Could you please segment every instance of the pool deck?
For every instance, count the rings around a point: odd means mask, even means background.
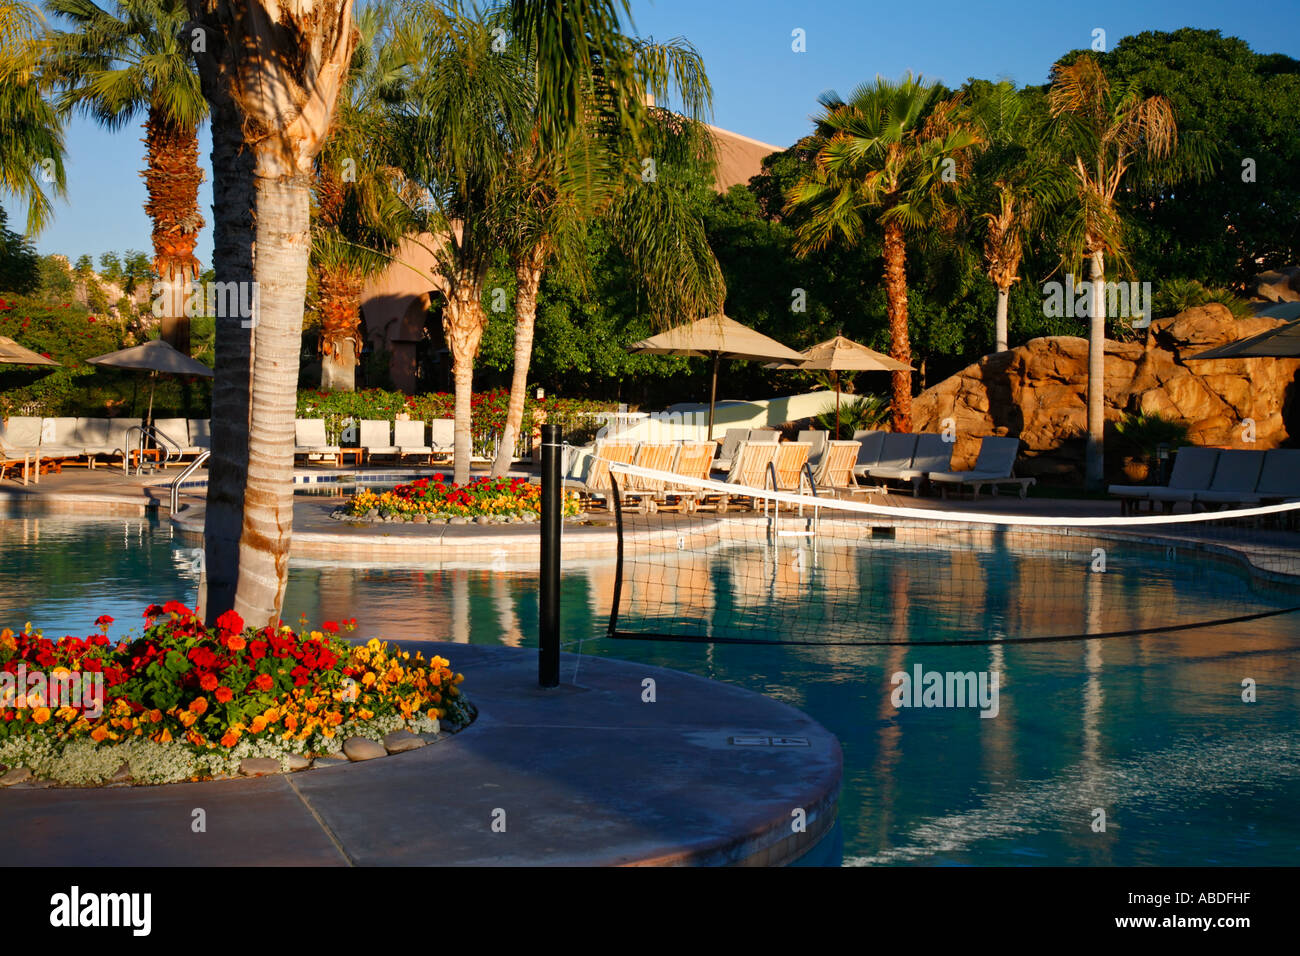
[[[375,760],[272,776],[148,787],[37,789],[22,784],[0,791],[0,815],[8,866],[453,865],[782,865],[796,860],[833,834],[843,763],[838,740],[806,714],[761,695],[676,671],[604,658],[561,656],[562,687],[552,691],[538,688],[536,651],[459,644],[409,643],[407,648],[442,654],[466,675],[465,690],[479,712],[474,724],[423,748]],[[195,833],[191,827],[197,807],[205,811],[207,832]],[[643,680],[654,680],[655,702],[643,702]]]

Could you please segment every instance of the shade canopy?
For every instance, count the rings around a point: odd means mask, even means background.
[[[772,363],[769,368],[792,370],[798,369],[840,371],[912,371],[911,366],[846,338],[841,335],[837,335],[833,338],[810,347],[801,354],[801,361],[792,363]]]
[[[715,408],[718,367],[720,358],[727,358],[754,361],[772,361],[799,362],[803,359],[799,353],[756,331],[719,313],[669,330],[629,346],[629,351],[652,354],[670,354],[713,357],[709,409],[708,436],[712,440]]]
[[[1283,302],[1271,305],[1261,309],[1255,313],[1255,317],[1267,317],[1280,319],[1288,321],[1300,319],[1300,302]]]
[[[718,314],[676,327],[630,346],[628,351],[654,354],[709,355],[752,361],[769,361],[776,360],[798,362],[802,359],[799,353],[768,337],[724,315]]]
[[[1246,338],[1217,347],[1196,355],[1188,356],[1186,360],[1202,360],[1261,357],[1300,357],[1300,320],[1294,321]]]
[[[0,336],[0,364],[42,365],[47,366],[59,366],[59,363],[21,345],[11,338],[4,336]]]
[[[144,344],[87,359],[87,363],[99,366],[123,368],[157,372],[167,374],[213,376],[213,370],[179,351],[162,339],[148,341]]]

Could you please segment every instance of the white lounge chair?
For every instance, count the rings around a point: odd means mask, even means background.
[[[386,420],[361,420],[359,428],[359,445],[367,461],[372,460],[375,456],[396,457],[400,455],[400,449],[394,442],[392,436],[392,423]]]
[[[860,446],[854,469],[855,477],[865,477],[867,469],[878,464],[885,438],[888,433],[876,430],[856,430],[852,441],[858,442]]]
[[[449,460],[454,456],[455,429],[454,419],[435,419],[430,424],[430,445],[433,450],[433,455]]]
[[[295,456],[332,456],[335,460],[336,465],[341,465],[343,448],[328,443],[324,419],[296,419],[295,424]]]
[[[949,472],[951,464],[952,443],[946,441],[939,434],[923,433],[916,436],[913,454],[909,462],[902,465],[887,465],[883,463],[884,454],[881,455],[881,463],[866,468],[865,473],[868,477],[882,481],[908,483],[914,496],[919,494],[927,475],[933,472]],[[887,448],[890,436],[886,435],[884,440]]]
[[[713,470],[722,471],[729,471],[734,461],[739,445],[749,437],[749,430],[741,428],[732,428],[726,430],[716,459],[712,465]]]
[[[1122,511],[1127,514],[1136,511],[1138,502],[1147,500],[1152,506],[1158,501],[1166,511],[1170,504],[1180,502],[1193,503],[1196,491],[1207,491],[1212,481],[1220,452],[1218,449],[1189,446],[1178,449],[1175,455],[1168,486],[1109,485],[1108,493],[1120,498]]]
[[[1264,462],[1265,455],[1262,451],[1244,450],[1222,450],[1219,455],[1213,477],[1207,490],[1193,492],[1195,503],[1216,507],[1233,504],[1246,505],[1257,504],[1260,500],[1256,492]]]
[[[433,447],[425,443],[425,425],[424,421],[398,420],[393,423],[393,443],[397,446],[399,460],[406,457],[415,456],[424,458],[428,463],[432,463]]]
[[[929,480],[940,487],[941,493],[945,498],[948,488],[970,487],[974,497],[978,497],[981,488],[987,484],[997,494],[999,486],[1010,485],[1017,487],[1021,498],[1026,496],[1028,488],[1037,482],[1033,477],[1019,478],[1014,475],[1014,466],[1021,439],[1013,437],[988,436],[981,438],[981,445],[974,468],[967,471],[938,471],[928,473]]]

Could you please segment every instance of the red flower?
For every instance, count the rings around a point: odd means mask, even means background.
[[[263,673],[258,675],[253,682],[258,689],[264,691],[269,691],[273,685],[273,678],[268,674]]]
[[[200,687],[205,691],[210,692],[218,688],[218,680],[216,676],[209,672],[202,675],[199,682]]]
[[[241,633],[244,629],[244,622],[241,616],[232,609],[219,616],[216,621],[216,625],[219,630],[228,633],[236,634]]]
[[[333,634],[337,634],[339,630],[339,626],[336,622],[330,621],[326,621],[321,626],[323,631]]]
[[[163,608],[156,604],[150,604],[146,609],[143,615],[146,619],[151,619],[156,617],[163,613]]]
[[[259,660],[266,656],[268,645],[266,641],[259,640],[255,640],[249,643],[249,651],[250,657],[254,660]]]
[[[230,701],[233,697],[233,692],[229,687],[222,685],[217,688],[214,695],[216,700],[220,703],[225,703]]]
[[[102,615],[96,619],[95,624],[97,627],[106,628],[114,622],[114,618],[108,615]]]

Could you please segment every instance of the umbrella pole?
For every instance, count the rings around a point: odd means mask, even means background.
[[[710,397],[710,403],[708,429],[708,440],[713,441],[714,413],[716,398],[716,387],[720,354],[721,353],[715,352],[713,358]]]
[[[837,440],[840,438],[840,384],[838,375],[838,371],[833,371],[836,389],[836,405],[835,428],[835,436]]]

